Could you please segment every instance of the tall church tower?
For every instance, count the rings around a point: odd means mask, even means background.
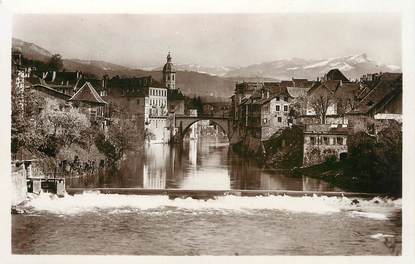
[[[166,88],[174,90],[176,89],[176,72],[172,62],[171,63],[172,57],[171,59],[170,51],[167,56],[167,61],[163,68],[163,84],[164,84]]]

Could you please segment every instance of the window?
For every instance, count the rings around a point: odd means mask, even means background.
[[[329,145],[329,138],[327,137],[323,137],[323,142],[325,145]]]
[[[277,120],[280,124],[282,121],[282,117],[278,117]]]
[[[280,99],[280,97],[278,95],[276,98],[276,101],[279,101]]]
[[[311,135],[310,140],[311,145],[315,145],[316,143],[316,138],[312,136]]]
[[[172,77],[173,82],[175,77],[173,74]]]
[[[337,137],[337,144],[339,145],[343,145],[344,144],[343,140],[344,141],[343,137]]]
[[[140,103],[140,99],[137,99],[136,102],[139,106]]]
[[[170,75],[168,75],[168,80],[170,80]]]
[[[288,112],[288,105],[284,105],[284,111],[287,112]]]
[[[276,105],[276,111],[279,112],[280,110],[280,105]]]
[[[288,97],[286,96],[284,96],[284,101],[288,101]]]

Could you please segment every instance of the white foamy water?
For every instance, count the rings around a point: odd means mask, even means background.
[[[162,195],[134,195],[102,194],[95,192],[89,192],[72,196],[68,195],[62,198],[47,194],[42,194],[38,196],[34,196],[26,203],[25,207],[29,208],[33,211],[46,211],[56,214],[75,214],[94,211],[111,210],[111,213],[124,213],[157,209],[183,209],[196,211],[223,210],[230,210],[248,213],[253,210],[279,210],[297,213],[331,214],[347,210],[352,217],[365,217],[380,220],[386,220],[388,214],[393,211],[401,208],[401,200],[381,199],[377,198],[370,200],[366,200],[360,199],[358,205],[351,205],[352,199],[344,197],[310,196],[297,197],[287,196],[263,196],[251,197],[229,196],[221,196],[207,201],[189,198],[183,199],[182,198],[170,199],[166,196]]]
[[[388,218],[385,214],[379,213],[369,212],[351,211],[351,216],[354,217],[356,216],[361,217],[369,218],[377,220],[387,220]]]
[[[379,233],[369,236],[374,239],[381,239],[385,238],[394,237],[393,235],[384,234],[380,233]]]

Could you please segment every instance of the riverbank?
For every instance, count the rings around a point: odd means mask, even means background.
[[[396,178],[395,183],[391,183],[392,176],[387,178],[383,178],[379,177],[377,183],[374,183],[371,177],[373,175],[365,175],[368,177],[363,177],[359,172],[353,173],[350,168],[354,165],[350,160],[343,160],[335,162],[328,162],[308,167],[291,169],[293,177],[300,177],[304,176],[322,180],[342,189],[343,190],[351,192],[377,193],[396,198],[402,198],[402,186],[398,182],[402,182]]]
[[[335,186],[348,191],[359,192],[381,193],[395,197],[401,197],[402,193],[402,136],[401,125],[391,122],[389,126],[385,126],[374,135],[369,134],[365,131],[359,131],[348,135],[347,146],[348,153],[341,158],[334,155],[327,157],[325,161],[316,165],[306,167],[303,165],[304,147],[304,138],[302,129],[299,127],[288,128],[275,134],[269,140],[261,142],[262,146],[261,151],[252,151],[250,147],[246,145],[246,139],[231,147],[235,152],[244,157],[253,157],[261,164],[267,168],[278,170],[283,169],[287,169],[291,170],[293,175],[310,177],[323,180]]]

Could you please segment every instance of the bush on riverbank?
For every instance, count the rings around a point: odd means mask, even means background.
[[[370,135],[365,132],[361,131],[349,136],[348,145],[348,158],[337,162],[328,162],[294,171],[298,175],[304,175],[322,179],[346,190],[353,191],[381,193],[400,197],[402,194],[402,133],[400,125],[396,123],[392,123],[387,127],[383,128],[377,135]]]
[[[286,169],[288,168],[299,167],[302,165],[303,157],[303,132],[302,128],[297,126],[292,126],[294,127],[284,129],[279,133],[274,134],[268,141],[264,142],[265,151],[264,162],[267,166],[274,168],[281,168]]]
[[[393,121],[390,125],[384,128],[373,137],[364,132],[359,132],[350,137],[348,146],[349,150],[349,156],[346,161],[344,169],[346,177],[358,179],[359,183],[366,191],[387,193],[400,196],[402,192],[402,136],[401,125]]]
[[[66,174],[74,172],[82,173],[86,170],[100,167],[107,158],[106,164],[112,164],[120,159],[131,143],[130,135],[138,135],[133,130],[135,123],[121,120],[109,127],[107,136],[97,127],[89,121],[88,117],[78,109],[61,103],[53,99],[41,97],[29,90],[25,94],[24,107],[19,104],[16,95],[12,97],[12,140],[11,144],[12,158],[22,160],[32,159],[36,160],[37,174],[50,175]],[[101,139],[108,140],[114,149],[112,152],[106,148],[96,144]]]

